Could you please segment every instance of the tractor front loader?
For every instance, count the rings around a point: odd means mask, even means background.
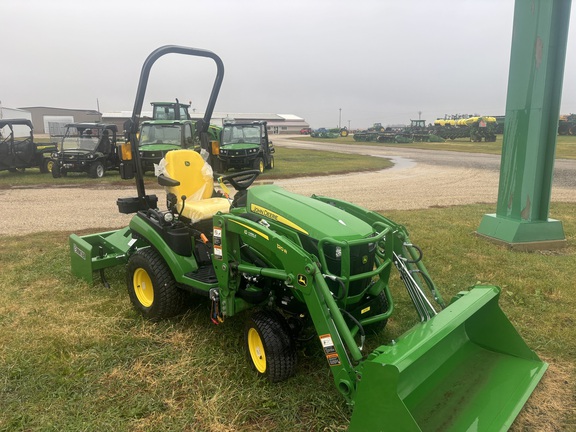
[[[490,431],[507,430],[548,367],[530,350],[498,306],[499,289],[494,286],[476,286],[460,293],[447,305],[423,264],[421,250],[412,244],[405,228],[383,216],[344,201],[322,196],[303,197],[273,185],[250,186],[260,172],[256,170],[223,175],[215,174],[199,153],[189,149],[167,152],[158,182],[166,188],[166,210],[159,210],[155,195],[146,195],[134,140],[149,70],[155,60],[168,52],[212,58],[217,64],[217,76],[206,113],[211,115],[223,76],[223,64],[215,54],[190,48],[167,46],[154,51],[144,64],[132,119],[129,124],[131,148],[123,150],[123,177],[136,176],[138,197],[118,199],[119,211],[134,214],[128,228],[84,236],[70,235],[72,273],[92,283],[94,271],[105,281],[104,268],[122,264],[126,266],[128,291],[132,304],[145,317],[155,321],[181,313],[186,292],[210,298],[210,319],[217,324],[247,309],[254,310],[245,327],[245,344],[255,372],[273,382],[285,380],[296,372],[298,338],[312,333],[320,343],[337,388],[353,409],[349,430],[358,431]],[[389,276],[398,270],[420,322],[408,332],[369,353],[363,352],[367,330],[382,330],[394,312],[395,303],[389,287]],[[200,128],[202,148],[211,151],[205,130]],[[214,191],[214,179],[218,180],[225,193]],[[226,184],[232,185],[236,191],[231,198]],[[201,123],[207,128],[209,117]]]

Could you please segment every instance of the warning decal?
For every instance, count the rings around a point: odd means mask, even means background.
[[[332,355],[327,355],[326,357],[330,366],[339,366],[341,363],[338,354],[330,354]]]
[[[336,353],[336,351],[330,334],[325,334],[327,335],[321,335],[320,338],[325,354],[332,354]]]

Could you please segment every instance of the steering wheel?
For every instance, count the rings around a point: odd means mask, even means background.
[[[231,173],[223,176],[216,173],[214,173],[214,177],[217,181],[222,182],[229,182],[237,191],[246,190],[256,179],[260,175],[260,171],[256,169],[257,170],[249,170]]]

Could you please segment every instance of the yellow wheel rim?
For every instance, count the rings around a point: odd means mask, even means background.
[[[266,358],[264,349],[262,341],[258,332],[254,328],[250,328],[248,332],[248,345],[249,351],[252,361],[258,372],[265,373],[266,369]]]
[[[47,162],[46,167],[47,171],[50,172],[51,172],[54,164],[55,163],[51,160]]]
[[[262,174],[264,171],[264,162],[261,160],[260,159],[259,166],[259,170]]]
[[[133,277],[133,281],[134,291],[139,302],[145,307],[149,307],[153,304],[154,298],[154,292],[153,285],[151,279],[146,270],[139,268],[134,271]]]

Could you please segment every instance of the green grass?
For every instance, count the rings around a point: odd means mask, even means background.
[[[159,323],[146,322],[131,308],[126,291],[122,266],[106,271],[112,289],[88,285],[70,275],[67,233],[44,233],[0,239],[1,294],[0,317],[0,431],[93,431],[97,430],[134,431],[329,431],[346,429],[350,413],[336,389],[316,340],[299,348],[297,376],[274,386],[257,378],[248,366],[243,347],[243,330],[246,314],[238,315],[215,327],[209,320],[209,303],[195,298],[187,314]],[[474,235],[483,214],[494,211],[490,204],[391,212],[385,215],[407,226],[413,242],[423,248],[425,263],[446,298],[480,281],[502,286],[501,306],[531,348],[558,368],[574,364],[576,337],[574,312],[576,303],[576,205],[552,203],[551,216],[563,222],[569,246],[555,253],[518,253],[493,244]],[[519,425],[513,430],[575,430],[574,397],[574,369],[560,383],[567,398],[560,407],[542,407],[559,428],[549,429],[544,418],[533,427]],[[371,349],[413,325],[416,317],[394,274],[393,293],[398,300],[396,312],[384,333],[368,340]],[[554,380],[556,374],[549,371],[544,379]],[[551,392],[546,396],[553,399],[561,393]]]
[[[259,177],[263,179],[286,178],[305,176],[313,176],[365,171],[375,171],[388,168],[394,165],[387,159],[361,155],[353,155],[329,151],[305,150],[290,149],[277,147],[275,154],[275,169],[267,170]],[[65,177],[54,179],[50,173],[42,174],[37,167],[20,172],[0,171],[0,189],[16,187],[52,187],[64,185],[69,186],[92,186],[96,187],[121,186],[130,186],[134,185],[134,180],[122,180],[117,171],[108,171],[102,179],[92,179],[85,173],[70,173]],[[146,173],[145,182],[147,186],[158,186],[153,173]]]
[[[406,144],[368,142],[358,142],[354,141],[353,136],[343,137],[332,139],[312,138],[308,136],[303,137],[291,138],[295,140],[314,142],[321,144],[343,144],[370,145],[382,147],[398,147],[419,149],[432,150],[440,150],[464,152],[494,154],[501,154],[503,136],[498,134],[496,142],[487,142],[475,143],[465,139],[455,140],[448,140],[443,143],[436,143],[418,142]],[[557,136],[556,158],[576,159],[576,136]]]

